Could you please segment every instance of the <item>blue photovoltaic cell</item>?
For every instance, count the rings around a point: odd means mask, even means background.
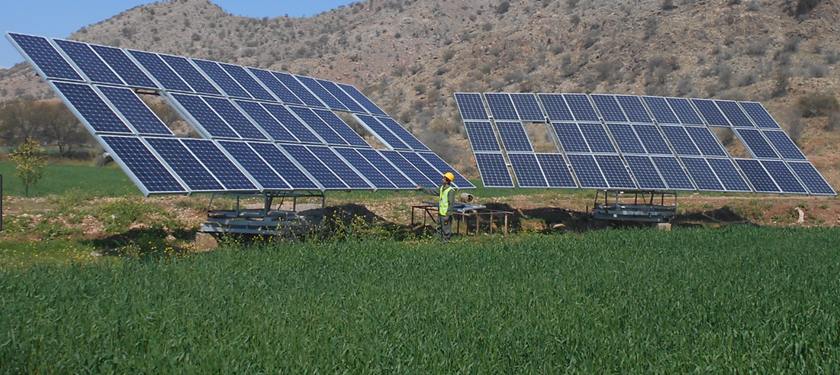
[[[371,189],[372,187],[356,172],[342,160],[328,147],[324,147],[308,146],[309,150],[314,154],[338,176],[342,180],[352,189]]]
[[[689,136],[684,127],[672,126],[662,126],[661,129],[671,144],[678,155],[702,155]]]
[[[807,162],[787,162],[788,165],[792,171],[796,174],[800,181],[804,184],[811,194],[818,195],[836,195],[834,190],[824,179],[811,163]]]
[[[100,132],[131,133],[131,131],[94,90],[89,85],[58,82],[53,82],[58,90],[80,114],[95,131]]]
[[[551,122],[552,121],[573,121],[574,119],[566,103],[561,94],[538,94],[538,97],[542,104]]]
[[[221,93],[184,57],[159,54],[160,57],[195,91],[201,93],[215,95],[220,95]]]
[[[714,191],[724,191],[723,187],[712,170],[709,166],[705,159],[699,158],[681,158],[682,161],[697,186],[699,190]]]
[[[649,156],[637,156],[627,155],[624,157],[627,162],[629,168],[638,184],[640,189],[648,189],[657,190],[664,189],[667,187],[654,166]]]
[[[592,94],[591,97],[604,120],[608,122],[626,122],[628,121],[617,101],[615,97],[611,95]]]
[[[707,127],[685,127],[689,135],[704,156],[727,156],[727,154],[718,142],[715,137]]]
[[[289,142],[299,142],[288,130],[273,117],[257,102],[241,100],[235,100],[236,104],[250,116],[273,140]]]
[[[199,67],[209,78],[215,82],[217,86],[221,88],[228,96],[242,98],[251,99],[251,97],[236,81],[232,79],[217,62],[197,59],[192,59],[193,63]]]
[[[377,119],[390,131],[411,148],[415,150],[428,151],[429,149],[412,134],[393,119],[389,117],[378,117]]]
[[[213,191],[224,190],[224,188],[207,170],[187,149],[177,138],[146,138],[147,142],[192,191]]]
[[[355,149],[349,148],[335,148],[334,150],[340,155],[378,189],[394,189],[397,187],[390,182],[386,176],[384,175]]]
[[[168,193],[185,192],[185,190],[175,178],[148,149],[138,138],[103,136],[102,140],[111,150],[114,157],[121,161],[136,178],[143,187],[150,193]]]
[[[212,137],[235,138],[239,138],[239,135],[234,132],[219,116],[215,114],[209,106],[198,96],[178,94],[172,94],[172,96]]]
[[[499,132],[500,137],[505,147],[506,151],[511,152],[532,152],[533,149],[524,128],[522,124],[518,122],[501,122],[497,121],[496,126]]]
[[[82,78],[75,70],[55,49],[46,38],[34,36],[12,33],[8,34],[25,53],[36,66],[49,78],[55,78],[81,81]]]
[[[755,191],[760,192],[769,192],[771,193],[780,192],[780,190],[758,160],[750,159],[735,159],[738,165],[749,180]]]
[[[583,94],[563,94],[564,98],[576,120],[581,121],[599,121],[599,119],[587,96]]]
[[[519,119],[509,95],[505,93],[484,93],[485,96],[492,115],[495,120],[510,120],[517,121]]]
[[[301,100],[305,104],[310,107],[324,108],[326,106],[293,76],[287,73],[273,72],[276,78],[279,80]]]
[[[582,188],[609,188],[605,179],[596,162],[594,157],[591,155],[568,155],[569,161],[573,169],[575,175]]]
[[[806,190],[786,165],[783,161],[764,160],[760,162],[776,183],[782,192],[791,193],[807,193]]]
[[[418,154],[441,173],[450,172],[455,176],[453,183],[453,185],[460,189],[471,189],[476,187],[472,183],[436,154],[429,152],[420,152]]]
[[[121,49],[110,47],[94,45],[90,45],[94,50],[121,78],[127,85],[136,87],[151,88],[159,88]]]
[[[475,154],[477,165],[481,176],[482,182],[484,187],[514,187],[512,180],[503,157],[501,154],[482,154]]]
[[[310,77],[296,75],[295,77],[302,83],[323,102],[331,109],[336,110],[347,111],[348,109],[329,92],[320,85],[318,81]]]
[[[473,152],[486,151],[500,151],[500,147],[498,143],[490,122],[464,122],[465,127]]]
[[[281,145],[282,148],[293,158],[326,189],[346,189],[347,185],[343,182],[318,158],[304,146],[300,145]]]
[[[535,156],[536,155],[530,153],[528,154],[509,154],[508,156],[519,186],[522,187],[548,187],[547,183]]]
[[[648,114],[639,96],[616,95],[616,98],[630,122],[639,123],[652,123],[652,120]]]
[[[757,126],[763,128],[779,128],[778,124],[760,103],[754,102],[739,102],[740,105]]]
[[[364,139],[354,130],[333,112],[326,110],[315,109],[314,111],[321,119],[347,142],[352,145],[364,147],[370,147]]]
[[[633,127],[647,151],[650,154],[673,155],[673,153],[660,132],[656,126],[648,125],[633,125]]]
[[[192,92],[192,89],[157,55],[152,53],[133,50],[128,51],[165,89],[188,92]]]
[[[597,152],[614,153],[616,151],[607,134],[604,128],[601,124],[595,124],[583,123],[578,125],[588,145],[592,152]]]
[[[195,139],[182,139],[182,141],[205,166],[228,190],[246,191],[257,190],[257,188],[240,170],[212,141]]]
[[[616,142],[620,151],[623,153],[640,154],[646,153],[646,151],[632,128],[630,124],[607,124],[607,128]]]
[[[324,80],[318,79],[318,83],[331,94],[345,107],[352,112],[361,113],[365,113],[366,111],[363,107],[358,104],[348,95],[335,83],[331,81]]]
[[[366,115],[357,115],[363,124],[364,124],[370,129],[373,134],[377,136],[389,146],[395,149],[409,149],[409,147],[391,132],[380,122],[374,117]]]
[[[144,134],[173,135],[171,131],[131,89],[101,86],[97,87],[123,116],[139,133]]]
[[[122,85],[123,81],[113,72],[87,44],[59,39],[53,39],[59,46],[73,61],[91,81],[96,82],[109,83]]]
[[[750,120],[746,115],[741,109],[736,102],[732,101],[716,100],[715,102],[719,108],[724,114],[729,121],[732,126],[739,127],[754,127],[753,123]]]
[[[695,188],[682,166],[679,163],[675,157],[669,156],[653,156],[651,158],[668,186],[669,189],[678,190],[694,190]]]
[[[769,130],[762,132],[783,158],[787,159],[802,160],[806,159],[802,152],[795,144],[783,131]]]
[[[288,107],[294,113],[312,129],[323,139],[329,144],[341,145],[345,145],[348,143],[309,108],[299,107]]]
[[[440,181],[442,177],[443,172],[438,171],[437,169],[416,153],[407,151],[400,151],[399,153],[408,161],[425,175],[429,180],[434,181]]]
[[[682,124],[689,125],[705,125],[702,120],[692,106],[688,99],[680,98],[667,98],[666,100]]]
[[[566,152],[588,152],[590,151],[577,125],[572,123],[554,123],[553,126],[562,146]]]
[[[510,95],[516,110],[518,112],[519,116],[522,121],[541,122],[545,122],[545,117],[534,94],[515,93]]]
[[[635,189],[637,186],[628,172],[623,162],[619,156],[613,155],[596,155],[595,157],[602,172],[611,188],[620,188]]]
[[[289,190],[290,186],[267,164],[246,143],[242,142],[220,141],[219,144],[260,184],[264,190]]]
[[[680,124],[679,120],[669,105],[665,98],[661,97],[646,96],[642,97],[646,105],[647,105],[656,121],[661,124]]]
[[[542,153],[536,155],[541,168],[547,180],[548,186],[553,187],[562,187],[575,188],[577,185],[573,178],[564,158],[562,154],[548,154]]]
[[[249,145],[290,184],[293,189],[318,189],[318,186],[303,172],[284,154],[273,144],[263,143],[250,143]]]
[[[301,142],[306,143],[323,143],[323,141],[319,138],[307,127],[299,120],[285,107],[278,104],[262,103],[263,107]]]
[[[232,78],[254,98],[269,101],[277,101],[277,99],[273,96],[262,86],[241,66],[221,63],[219,64],[224,71],[228,73]]]
[[[731,191],[742,191],[749,192],[751,190],[730,159],[708,158],[707,161],[720,180],[726,190]]]
[[[228,99],[213,97],[203,97],[204,101],[223,118],[225,122],[243,138],[250,139],[263,140],[267,139],[264,134],[257,129],[252,122],[245,117]]]
[[[411,189],[418,185],[406,177],[374,149],[358,149],[357,151],[369,162],[377,168],[381,172],[397,187],[401,189]]]
[[[704,99],[690,99],[697,108],[702,116],[709,125],[718,126],[730,126],[730,124],[725,117],[712,100]]]
[[[396,151],[383,150],[379,153],[384,157],[400,171],[413,181],[417,186],[426,187],[436,187],[437,183],[434,181],[429,179],[423,172],[418,169]]]
[[[358,103],[364,107],[368,112],[377,115],[385,115],[387,114],[377,106],[359,90],[353,86],[339,83],[338,86],[346,93],[350,96]]]
[[[735,131],[743,140],[748,149],[758,158],[777,158],[779,157],[757,129],[735,129]]]
[[[299,99],[269,71],[253,68],[248,68],[261,82],[273,92],[276,97],[286,104],[298,104],[303,105],[304,103]]]
[[[456,93],[455,96],[456,102],[463,120],[487,120],[488,117],[480,94],[474,93]]]

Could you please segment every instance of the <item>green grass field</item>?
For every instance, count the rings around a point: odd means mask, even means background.
[[[113,196],[140,195],[139,191],[124,173],[115,164],[104,167],[96,167],[90,162],[62,162],[56,163],[52,162],[47,165],[41,181],[31,189],[30,196],[45,196],[55,194],[61,194],[71,191],[79,191],[92,196]],[[15,174],[15,164],[9,161],[0,161],[0,172],[3,176],[3,183],[4,193],[8,195],[19,196],[24,196],[24,187]]]
[[[772,229],[743,226],[719,230],[679,229],[669,233],[650,230],[604,230],[577,234],[514,236],[502,241],[497,237],[458,240],[444,247],[429,239],[415,242],[363,241],[283,244],[240,248],[233,244],[213,253],[159,259],[0,268],[0,370],[7,373],[146,372],[234,373],[249,372],[367,372],[578,373],[797,372],[838,373],[840,366],[840,229]]]

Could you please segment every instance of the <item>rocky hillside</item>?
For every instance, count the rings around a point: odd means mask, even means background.
[[[818,167],[827,173],[836,186],[840,185],[839,160],[840,115],[836,115],[836,93],[840,85],[838,66],[840,52],[840,2],[807,0],[454,0],[367,0],[307,18],[282,17],[257,19],[231,15],[207,0],[174,0],[138,7],[73,33],[70,38],[111,45],[187,55],[306,74],[357,84],[388,112],[398,118],[449,160],[462,162],[461,167],[473,171],[472,158],[463,157],[466,144],[451,93],[458,91],[606,92],[753,99],[764,101],[776,116],[784,121]],[[50,95],[46,86],[23,64],[0,72],[0,101],[22,96],[43,97]]]

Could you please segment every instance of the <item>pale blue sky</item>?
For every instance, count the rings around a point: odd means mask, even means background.
[[[106,19],[118,13],[138,5],[155,2],[147,0],[79,0],[75,1],[59,0],[24,0],[22,1],[6,1],[0,8],[0,30],[4,33],[10,31],[54,37],[65,37],[84,26]],[[232,14],[254,17],[275,17],[287,14],[294,17],[309,16],[334,8],[340,5],[355,2],[349,0],[211,0]],[[0,67],[9,67],[24,60],[5,38],[0,43]]]

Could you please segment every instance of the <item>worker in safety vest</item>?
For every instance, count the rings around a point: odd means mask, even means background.
[[[451,184],[455,177],[452,172],[447,172],[443,174],[441,184],[436,190],[429,189],[425,190],[429,194],[438,196],[438,217],[439,231],[442,241],[448,241],[451,236],[451,220],[452,216],[451,207],[455,205],[456,188]]]

